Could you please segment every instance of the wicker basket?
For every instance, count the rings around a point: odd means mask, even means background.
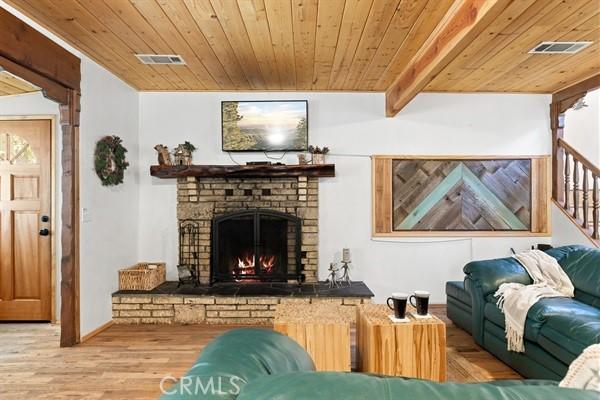
[[[119,272],[119,290],[151,290],[166,281],[166,264],[158,262],[154,263],[142,262],[128,268],[122,269]],[[156,266],[156,268],[152,268],[152,266]]]

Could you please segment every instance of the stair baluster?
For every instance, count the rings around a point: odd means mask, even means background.
[[[573,218],[577,220],[579,219],[579,162],[574,156],[573,158],[574,163],[573,172]]]
[[[583,184],[582,191],[583,189],[582,200],[582,210],[583,214],[582,219],[582,227],[588,230],[589,226],[589,219],[588,215],[589,211],[589,199],[588,201],[589,193],[589,189],[588,176],[589,172],[586,166],[582,164],[583,178]]]
[[[564,176],[564,208],[565,210],[569,210],[569,203],[570,181],[570,173],[569,154],[565,149]]]
[[[600,203],[598,187],[598,176],[592,173],[593,185],[593,199],[592,212],[593,226],[592,239],[600,239],[599,228],[599,215]]]

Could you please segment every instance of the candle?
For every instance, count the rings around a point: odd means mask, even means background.
[[[342,255],[342,261],[345,263],[349,263],[351,262],[350,257],[350,249],[348,248],[343,248]]]

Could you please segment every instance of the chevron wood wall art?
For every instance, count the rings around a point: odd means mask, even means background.
[[[374,236],[469,235],[543,235],[549,233],[549,158],[544,156],[525,158],[491,158],[487,157],[445,158],[373,156],[373,232]]]
[[[529,230],[531,222],[531,182],[530,178],[531,160],[393,160],[393,230]]]

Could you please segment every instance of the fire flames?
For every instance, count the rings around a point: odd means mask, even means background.
[[[255,267],[255,259],[254,255],[248,255],[238,259],[237,267],[234,272],[237,275],[253,275],[257,274]],[[270,256],[262,255],[258,257],[258,261],[262,272],[267,274],[272,273],[275,265],[276,256]]]

